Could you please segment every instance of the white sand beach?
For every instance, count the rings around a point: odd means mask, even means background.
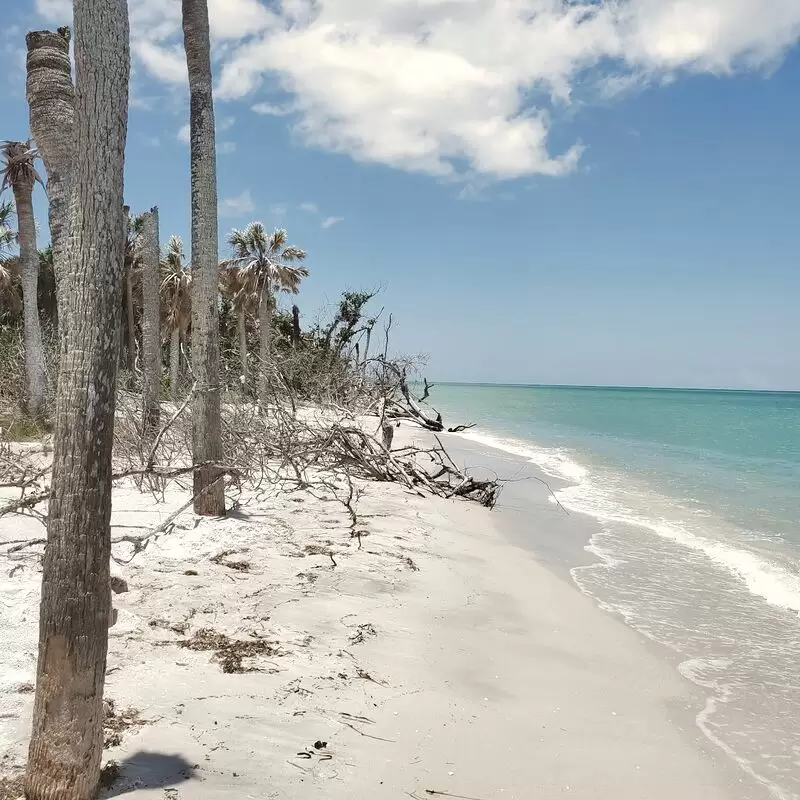
[[[691,685],[647,642],[507,538],[491,512],[471,503],[418,497],[396,485],[367,483],[358,505],[360,539],[350,537],[349,521],[340,503],[316,499],[307,492],[250,498],[226,520],[209,521],[184,514],[176,527],[115,572],[127,580],[129,591],[114,598],[120,617],[111,632],[106,693],[122,723],[110,737],[106,758],[118,763],[121,773],[105,796],[215,800],[226,798],[401,798],[451,797],[484,800],[570,797],[615,800],[714,800],[764,797],[721,753],[712,752],[693,723],[699,700]],[[0,558],[0,765],[7,776],[24,765],[35,671],[40,547]],[[115,490],[113,525],[153,527],[188,496],[175,486],[162,505],[130,488]],[[44,535],[34,519],[0,518],[0,542]],[[249,643],[250,657],[226,646],[217,633]],[[555,509],[543,499],[534,525],[546,526]],[[223,654],[183,647],[186,642],[214,644]],[[126,559],[126,544],[114,550]]]

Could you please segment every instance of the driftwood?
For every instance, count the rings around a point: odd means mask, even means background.
[[[489,508],[494,507],[502,484],[497,480],[481,480],[474,478],[457,467],[438,438],[431,448],[407,447],[392,451],[359,427],[335,423],[331,427],[318,432],[306,429],[310,437],[299,451],[289,456],[294,462],[296,473],[303,474],[311,467],[345,474],[365,480],[395,482],[420,495],[428,494],[447,498],[460,497],[478,502]]]
[[[431,495],[446,498],[463,498],[493,509],[502,487],[497,479],[477,479],[456,465],[437,436],[432,446],[411,446],[393,450],[394,427],[398,420],[407,420],[435,433],[445,430],[441,414],[422,408],[433,386],[425,380],[423,397],[418,401],[409,389],[405,365],[379,357],[370,360],[378,374],[369,408],[380,417],[375,436],[356,421],[358,412],[327,403],[316,421],[298,412],[299,401],[292,397],[290,402],[261,407],[244,401],[223,405],[224,464],[195,464],[187,459],[192,428],[185,414],[192,391],[153,439],[142,437],[138,416],[140,405],[134,397],[120,403],[116,429],[114,482],[132,478],[142,491],[147,487],[158,498],[170,481],[178,481],[201,466],[215,466],[222,480],[227,477],[240,490],[244,481],[257,498],[265,485],[273,489],[288,485],[312,491],[315,486],[341,500],[350,517],[350,535],[362,545],[355,508],[361,491],[355,481],[394,482],[421,496]],[[50,498],[46,467],[30,463],[0,471],[0,479],[6,486],[19,488],[20,496],[0,506],[0,516],[11,513],[30,513],[46,521],[46,510],[36,509]],[[112,544],[131,544],[134,558],[155,537],[168,532],[179,515],[192,506],[192,497],[157,527],[138,536],[124,535],[112,539]],[[45,542],[39,539],[2,543],[8,554]],[[463,431],[472,425],[460,425],[449,430]]]

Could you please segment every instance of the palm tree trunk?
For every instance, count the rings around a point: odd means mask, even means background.
[[[113,441],[123,258],[123,175],[130,63],[127,3],[123,0],[77,0],[74,4],[76,83],[76,163],[65,274],[69,280],[66,331],[67,340],[60,357],[51,488],[40,610],[37,682],[25,790],[27,800],[91,800],[98,789],[103,744],[103,698],[111,604],[109,580],[112,449]]]
[[[68,317],[66,312],[65,253],[70,196],[72,184],[74,157],[74,110],[75,98],[69,54],[70,28],[60,28],[57,32],[43,31],[32,31],[27,34],[27,94],[31,132],[44,162],[47,174],[47,191],[49,203],[49,222],[56,280],[56,297],[60,307],[62,324]],[[64,342],[63,331],[59,341]]]
[[[293,305],[292,310],[292,344],[295,349],[300,345],[301,337],[300,310],[297,305]]]
[[[127,333],[127,341],[126,345],[127,355],[127,368],[129,372],[129,381],[133,384],[135,373],[136,341],[136,329],[133,290],[133,277],[131,273],[131,269],[127,269],[125,277],[126,299]]]
[[[170,391],[173,399],[178,398],[178,388],[180,369],[180,338],[181,334],[180,329],[176,327],[171,331],[170,350]]]
[[[248,348],[246,324],[246,312],[243,306],[238,313],[238,327],[239,343],[240,365],[241,369],[243,390],[247,391],[249,380]]]
[[[258,378],[258,398],[262,407],[266,407],[268,400],[268,392],[270,380],[272,331],[272,299],[268,284],[266,281],[259,300],[260,353],[260,360]]]
[[[362,367],[366,370],[367,363],[371,340],[372,330],[372,326],[367,328],[366,335],[366,339],[363,358],[363,362]]]
[[[143,431],[146,436],[154,436],[158,428],[160,413],[159,397],[161,368],[159,280],[160,258],[159,231],[159,219],[157,206],[142,215],[141,249],[143,311],[142,319],[143,381]]]
[[[36,245],[36,231],[32,204],[33,178],[16,181],[12,187],[14,196],[19,228],[19,259],[23,293],[25,362],[27,382],[27,411],[33,418],[40,419],[44,416],[47,392],[47,379],[41,325],[38,310],[38,289],[39,257]]]
[[[197,386],[193,406],[193,463],[220,463],[222,453],[219,372],[218,273],[218,236],[215,131],[210,54],[210,38],[207,0],[182,0],[182,18],[190,91],[191,225],[191,260],[193,273],[192,334],[192,362]],[[220,516],[225,515],[224,478],[217,468],[202,467],[194,471],[194,512],[201,515]]]

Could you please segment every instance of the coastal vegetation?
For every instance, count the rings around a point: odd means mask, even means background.
[[[0,204],[0,372],[1,484],[18,489],[18,498],[0,505],[0,514],[32,514],[46,526],[46,538],[3,543],[12,552],[44,544],[38,663],[31,739],[24,790],[28,799],[88,800],[101,785],[104,738],[104,685],[109,626],[114,624],[110,567],[116,545],[129,545],[131,561],[190,507],[200,516],[221,517],[242,501],[243,486],[257,492],[266,482],[279,488],[325,493],[345,508],[351,520],[350,536],[361,548],[359,481],[392,481],[417,494],[468,498],[492,507],[499,488],[495,480],[476,480],[455,465],[438,439],[425,446],[391,447],[395,424],[404,419],[436,433],[445,429],[441,416],[425,404],[430,387],[417,399],[410,385],[420,362],[391,353],[392,316],[372,309],[374,292],[345,291],[332,314],[304,328],[299,305],[281,309],[281,295],[298,295],[310,273],[304,249],[289,243],[288,231],[255,221],[226,235],[229,253],[219,255],[215,133],[207,0],[182,0],[182,15],[189,88],[191,235],[188,249],[178,235],[162,236],[157,205],[142,213],[131,212],[124,203],[123,178],[130,68],[128,18],[125,0],[83,0],[74,6],[76,84],[72,84],[69,28],[28,34],[27,87],[31,131],[3,144],[2,187],[11,195]],[[189,474],[194,478],[185,503],[159,525],[138,535],[112,538],[112,488],[126,482],[162,498],[167,486]],[[46,186],[49,245],[37,248],[45,229],[35,224],[33,198],[36,181]],[[20,440],[41,441],[40,446],[20,447]]]

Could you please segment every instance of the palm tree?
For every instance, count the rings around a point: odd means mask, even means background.
[[[220,356],[218,310],[218,237],[215,131],[210,50],[210,36],[207,0],[182,0],[182,19],[190,92],[191,226],[191,261],[193,273],[192,332],[192,361],[196,384],[193,408],[193,458],[195,464],[218,464],[222,457],[220,384],[219,377]],[[203,466],[194,471],[194,512],[201,515],[222,516],[225,512],[224,482],[220,471],[213,466]]]
[[[127,354],[126,366],[132,383],[134,378],[137,349],[136,305],[141,305],[141,247],[142,215],[133,216],[126,205],[124,209],[125,231],[124,269],[125,303],[125,350]]]
[[[75,119],[75,170],[71,201],[66,275],[69,281],[65,343],[60,353],[51,484],[40,608],[37,682],[25,784],[27,800],[89,800],[98,791],[103,743],[103,699],[111,605],[110,585],[112,454],[119,338],[118,329],[124,247],[123,180],[130,61],[128,16],[126,0],[74,0],[76,84]]]
[[[36,228],[33,211],[33,189],[36,181],[42,182],[34,164],[38,154],[31,142],[6,141],[2,145],[3,158],[1,191],[10,186],[14,195],[18,224],[19,262],[23,293],[25,363],[27,382],[27,411],[33,417],[39,419],[44,417],[47,394],[47,378],[41,325],[38,310],[38,285],[39,263],[36,241]]]
[[[305,259],[306,254],[303,250],[287,243],[287,231],[278,228],[268,235],[261,222],[252,222],[243,230],[233,229],[227,238],[233,250],[234,256],[222,264],[225,269],[234,271],[239,288],[234,298],[234,307],[244,310],[248,303],[258,304],[261,366],[258,383],[258,396],[262,406],[267,404],[268,372],[271,360],[272,320],[275,304],[275,292],[282,291],[298,294],[301,280],[309,274],[308,268],[292,265]]]
[[[159,219],[157,206],[141,215],[142,339],[143,361],[143,432],[147,435],[153,435],[157,432],[160,414],[159,392],[160,388],[161,362],[159,306],[160,264]]]
[[[74,108],[75,98],[69,54],[70,29],[65,27],[55,31],[32,31],[27,34],[27,98],[29,106],[30,129],[44,162],[47,174],[47,191],[49,203],[49,224],[54,256],[57,300],[64,310],[66,299],[63,295],[62,278],[64,266],[70,191],[72,180],[74,153]]]
[[[221,262],[220,267],[220,290],[224,298],[229,301],[236,317],[237,325],[240,371],[240,379],[243,391],[248,394],[251,390],[250,379],[247,327],[247,318],[257,313],[258,305],[258,299],[246,294],[239,294],[242,287],[238,269],[228,267],[226,262]]]
[[[172,235],[169,240],[164,257],[161,262],[161,280],[160,291],[162,315],[162,328],[164,335],[170,337],[170,387],[173,398],[177,397],[180,371],[180,349],[181,337],[186,335],[191,319],[191,295],[192,273],[186,268],[183,241],[179,236]]]

